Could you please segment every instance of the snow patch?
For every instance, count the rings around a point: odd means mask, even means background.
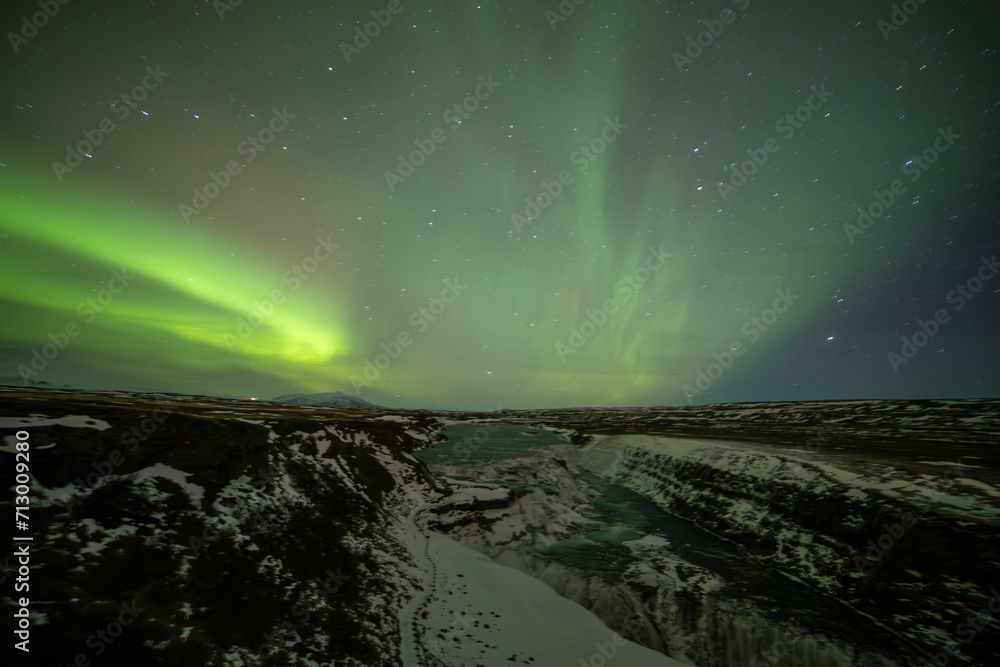
[[[110,424],[106,421],[95,419],[85,415],[69,415],[55,419],[51,419],[36,415],[29,417],[0,417],[0,428],[22,429],[55,425],[60,425],[75,428],[90,428],[101,431],[111,428]],[[11,436],[7,436],[4,440],[17,441]]]
[[[135,476],[141,478],[159,477],[168,479],[175,482],[184,489],[191,499],[195,507],[201,507],[201,503],[204,496],[204,487],[188,482],[187,479],[193,473],[187,473],[167,465],[160,463],[154,465],[135,472]]]

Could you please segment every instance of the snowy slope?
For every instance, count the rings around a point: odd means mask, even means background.
[[[678,665],[655,651],[622,641],[590,613],[530,577],[497,564],[425,528],[422,516],[449,492],[410,452],[435,441],[438,425],[429,415],[375,411],[361,418],[352,407],[340,412],[267,403],[169,395],[32,390],[0,389],[0,447],[6,456],[13,455],[16,430],[30,433],[32,469],[32,659],[38,664],[71,664],[79,659],[102,665],[173,664],[232,666],[266,665],[388,667],[534,664],[574,666],[612,652],[621,665]],[[137,616],[109,645],[92,638],[125,608],[136,610]],[[454,503],[496,502],[489,494],[458,493]]]
[[[1000,549],[1000,492],[993,484],[969,477],[978,466],[940,463],[938,476],[887,459],[875,466],[866,458],[847,455],[833,448],[816,452],[735,442],[636,435],[596,436],[582,448],[579,464],[655,500],[660,506],[738,544],[751,559],[783,571],[849,603],[911,639],[926,646],[951,645],[963,664],[970,664],[970,651],[955,640],[963,616],[984,607],[1000,572],[995,559]],[[970,648],[981,653],[985,647],[982,641]]]
[[[401,616],[404,665],[446,665],[453,667],[527,664],[557,667],[578,667],[596,658],[614,659],[636,667],[670,667],[683,664],[652,650],[627,641],[609,629],[592,613],[555,593],[551,588],[526,574],[498,564],[485,556],[423,526],[424,507],[413,511],[400,525],[398,534],[413,554],[415,567],[412,573],[424,590],[403,609]]]
[[[329,392],[309,394],[285,394],[269,400],[275,402],[298,405],[320,407],[359,407],[376,408],[380,407],[357,397],[339,392]]]

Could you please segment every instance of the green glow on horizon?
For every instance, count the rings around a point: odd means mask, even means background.
[[[712,395],[826,391],[837,376],[836,391],[856,396],[853,376],[876,377],[884,394],[908,388],[878,358],[949,284],[969,248],[982,248],[989,201],[985,181],[997,172],[994,146],[971,139],[994,134],[993,109],[989,73],[978,72],[982,49],[960,32],[920,34],[941,57],[915,56],[902,33],[886,43],[859,27],[863,17],[874,26],[883,10],[830,5],[830,19],[817,28],[813,9],[786,8],[777,22],[764,7],[748,9],[681,74],[670,55],[701,27],[705,9],[686,5],[580,6],[553,30],[541,5],[513,3],[403,12],[347,64],[336,46],[368,12],[332,6],[274,27],[275,8],[248,5],[209,38],[220,66],[207,69],[200,53],[111,16],[87,37],[161,63],[171,76],[132,114],[60,183],[49,165],[100,120],[132,62],[113,67],[98,54],[78,53],[81,80],[67,79],[63,54],[38,48],[10,71],[23,95],[0,173],[0,346],[6,376],[32,355],[123,267],[137,277],[40,377],[58,384],[104,377],[184,391],[269,396],[296,391],[344,391],[384,405],[465,408],[685,404],[682,387],[740,340],[748,350],[713,384]],[[963,138],[853,245],[841,226],[947,123]],[[776,134],[774,121],[803,104],[812,85],[828,85],[834,96],[726,201],[716,189],[751,150]],[[176,207],[238,154],[239,143],[262,128],[276,106],[295,114],[285,129],[186,225]],[[771,306],[779,287],[801,297],[755,343],[747,341],[741,328]],[[436,131],[447,135],[413,172],[390,191],[384,174]],[[339,248],[296,290],[283,277],[327,235]],[[520,230],[511,218],[565,170],[574,180]],[[634,292],[615,289],[660,246],[671,256]],[[470,99],[485,76],[500,84],[457,126],[443,112]],[[277,289],[286,299],[230,351],[238,328]],[[577,150],[602,140],[607,121],[628,125],[581,171]],[[559,351],[611,299],[616,309],[570,353]],[[404,336],[411,342],[360,390],[351,385]],[[439,294],[456,282],[465,290],[430,321]],[[885,52],[876,64],[862,45],[871,36]]]
[[[275,289],[280,289],[288,301],[273,308],[273,313],[246,338],[236,338],[235,353],[246,357],[272,359],[277,369],[287,362],[295,364],[326,364],[344,351],[345,342],[337,333],[334,320],[311,307],[315,299],[293,290],[282,281],[283,271],[267,268],[262,271],[260,258],[233,258],[221,240],[194,225],[187,227],[133,207],[111,206],[82,194],[60,203],[22,186],[16,194],[0,193],[3,226],[15,240],[32,239],[42,253],[53,247],[72,255],[82,264],[107,266],[95,275],[91,291],[101,290],[114,269],[136,276],[96,318],[101,325],[140,335],[143,330],[163,330],[199,345],[229,351],[229,338],[237,334],[238,318],[246,319],[257,302],[264,302]],[[92,295],[75,284],[42,272],[42,265],[27,258],[17,257],[0,264],[3,298],[42,309],[66,319],[80,320],[78,305]],[[37,335],[11,326],[5,335],[29,342],[38,341]],[[165,299],[157,303],[129,293],[158,291]],[[184,302],[184,310],[170,307],[163,301]]]

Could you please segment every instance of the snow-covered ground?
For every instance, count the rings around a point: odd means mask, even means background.
[[[560,596],[547,585],[522,572],[503,566],[447,537],[423,528],[417,511],[401,525],[399,538],[410,550],[419,569],[413,573],[425,589],[403,608],[400,625],[403,636],[403,657],[405,666],[489,667],[527,664],[543,667],[571,667],[611,665],[626,667],[670,667],[684,664],[655,651],[625,640],[604,625],[598,617],[582,607]]]
[[[1000,491],[995,486],[963,476],[949,469],[943,477],[918,476],[893,461],[880,461],[876,464],[863,458],[829,450],[813,453],[799,449],[770,447],[747,442],[640,435],[614,436],[593,436],[591,442],[582,449],[581,465],[602,474],[621,477],[630,485],[651,498],[664,492],[663,482],[647,475],[650,470],[639,470],[633,459],[659,458],[661,462],[671,465],[681,461],[701,464],[723,472],[735,472],[755,480],[758,485],[781,482],[793,486],[813,488],[848,489],[847,493],[863,501],[871,496],[889,498],[916,504],[934,502],[941,511],[994,523],[1000,522],[1000,507],[993,498],[1000,497]],[[925,466],[956,466],[953,461],[922,461]],[[968,472],[978,467],[969,463],[962,463],[960,468]]]
[[[35,651],[38,664],[68,664],[106,620],[106,605],[133,602],[147,611],[100,660],[103,665],[184,663],[223,667],[260,664],[279,652],[274,664],[417,667],[520,665],[579,667],[665,665],[810,665],[911,664],[948,648],[953,665],[997,664],[997,633],[989,626],[965,644],[955,644],[955,625],[983,608],[996,574],[1000,489],[995,433],[1000,401],[873,402],[468,414],[313,408],[262,401],[0,387],[1,428],[31,431],[32,565],[52,574],[33,580]],[[464,424],[433,466],[419,458],[440,441],[442,424]],[[674,658],[620,638],[612,629],[663,650]],[[16,437],[0,437],[0,451],[13,454]],[[142,433],[135,448],[123,450],[126,435]],[[538,429],[565,436],[550,443]]]

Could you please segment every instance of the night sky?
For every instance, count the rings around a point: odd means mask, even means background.
[[[269,398],[287,392],[343,391],[388,406],[470,409],[684,404],[744,400],[1000,396],[1000,269],[993,260],[1000,250],[1000,12],[994,3],[940,1],[893,3],[619,2],[463,2],[137,2],[72,0],[45,17],[34,1],[5,7],[0,175],[0,375],[68,385]]]

